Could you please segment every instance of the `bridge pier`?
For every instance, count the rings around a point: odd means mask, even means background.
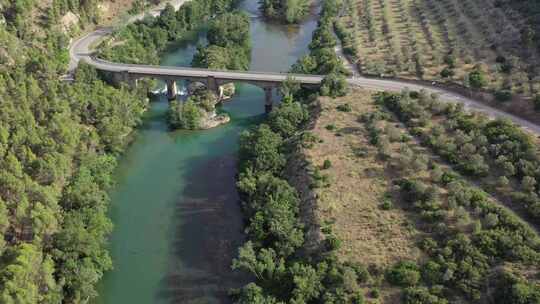
[[[207,89],[212,92],[213,92],[217,95],[218,99],[220,102],[223,96],[223,88],[221,87],[213,76],[208,76],[207,79]]]
[[[265,113],[270,113],[272,110],[273,105],[272,96],[272,87],[266,87],[264,88],[265,96]]]
[[[177,96],[177,86],[175,81],[173,80],[168,80],[166,81],[167,89],[167,97],[169,101],[175,100]]]

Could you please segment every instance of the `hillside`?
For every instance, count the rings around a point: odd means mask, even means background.
[[[309,164],[308,169],[314,181],[309,187],[315,192],[315,217],[322,227],[330,227],[341,243],[336,255],[344,263],[359,263],[369,271],[359,284],[366,299],[374,303],[532,303],[540,299],[540,285],[538,281],[540,242],[536,212],[538,187],[536,183],[538,166],[531,164],[538,161],[538,141],[506,121],[492,121],[464,111],[458,106],[439,102],[436,97],[416,92],[405,92],[401,94],[379,93],[355,90],[346,97],[320,99],[321,110],[309,132],[317,139],[314,144],[305,148],[303,152]],[[516,149],[504,149],[513,145]],[[525,153],[516,158],[517,153]]]
[[[129,134],[139,123],[147,104],[144,84],[137,91],[111,87],[102,81],[91,67],[82,66],[75,75],[75,81],[71,84],[59,81],[60,76],[66,71],[69,57],[67,47],[70,38],[64,27],[65,16],[71,14],[80,19],[73,34],[100,21],[100,4],[96,1],[64,1],[40,2],[26,0],[20,1],[4,1],[0,3],[0,97],[2,108],[0,116],[0,232],[4,236],[0,244],[0,303],[82,303],[95,296],[94,284],[100,279],[104,271],[111,268],[111,261],[105,248],[107,235],[113,227],[106,215],[109,200],[107,191],[113,184],[111,175],[116,163],[116,158],[129,141]]]
[[[469,94],[467,88],[476,91],[488,91],[494,94],[477,95],[496,106],[538,121],[539,115],[534,111],[540,109],[540,85],[538,41],[536,34],[533,1],[498,1],[492,0],[479,2],[471,0],[462,1],[448,0],[443,1],[421,0],[360,0],[356,1],[346,1],[348,6],[342,13],[340,20],[336,25],[336,29],[345,45],[344,49],[358,65],[362,73],[370,75],[427,80],[462,87],[465,94]]]

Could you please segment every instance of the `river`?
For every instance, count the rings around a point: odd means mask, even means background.
[[[230,266],[239,246],[243,243],[243,224],[235,180],[239,133],[261,122],[264,117],[264,95],[262,90],[252,85],[237,84],[237,94],[223,105],[222,110],[230,115],[232,122],[214,129],[202,131],[168,131],[165,119],[168,102],[163,98],[153,101],[132,144],[120,160],[116,175],[117,185],[111,193],[112,198],[110,215],[114,225],[109,248],[115,269],[105,274],[98,287],[99,296],[94,304],[175,303],[228,303],[227,292],[228,288],[241,286],[245,279],[241,275],[232,271]],[[261,18],[256,0],[244,0],[238,7],[249,14],[251,18],[252,58],[250,69],[257,71],[287,71],[296,60],[305,53],[316,25],[315,14],[309,19],[297,26],[287,26],[270,23]],[[168,52],[162,58],[162,65],[189,66],[197,43],[205,39],[201,35],[192,42],[187,42]]]

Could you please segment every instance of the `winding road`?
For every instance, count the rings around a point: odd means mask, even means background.
[[[81,59],[101,70],[117,72],[126,72],[143,76],[151,76],[156,75],[186,77],[214,77],[224,79],[247,81],[257,81],[282,82],[290,76],[303,83],[312,84],[318,84],[324,77],[320,75],[304,75],[280,73],[225,71],[220,71],[180,67],[158,66],[125,64],[108,62],[94,57],[92,47],[112,33],[112,28],[100,28],[72,42],[69,49],[70,57],[70,71],[74,71]],[[347,79],[349,84],[370,90],[381,91],[391,91],[398,92],[406,88],[417,91],[422,90],[439,95],[441,100],[447,102],[461,102],[468,109],[484,113],[491,117],[507,118],[533,133],[540,136],[540,126],[511,114],[491,107],[478,101],[436,86],[423,85],[397,80],[367,78],[359,75],[353,71],[353,76]],[[177,9],[184,1],[178,0],[173,3]],[[341,48],[337,47],[336,52],[344,59]],[[154,9],[151,14],[155,15],[159,14],[159,9]],[[131,22],[140,19],[141,15],[131,18]]]

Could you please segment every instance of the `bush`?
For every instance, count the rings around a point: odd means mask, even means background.
[[[322,168],[326,170],[327,169],[331,168],[332,164],[330,160],[326,159],[323,163],[323,164]]]
[[[540,112],[540,95],[536,95],[533,101],[534,103],[534,108],[535,110]]]
[[[351,106],[350,105],[346,103],[346,104],[339,105],[335,108],[339,111],[344,112],[351,112],[352,110]]]
[[[472,88],[479,89],[484,87],[487,85],[487,81],[484,73],[477,69],[469,73],[469,83]]]
[[[172,128],[179,129],[183,129],[194,130],[200,128],[201,113],[199,108],[192,99],[188,99],[186,102],[178,101],[171,101],[167,116],[169,124]]]
[[[440,72],[440,76],[444,78],[446,78],[453,77],[455,74],[455,72],[451,69],[447,67],[446,67]]]
[[[419,282],[420,278],[420,273],[418,267],[416,263],[411,261],[402,261],[393,266],[387,273],[386,277],[389,282],[394,285],[405,287],[414,286]]]
[[[390,210],[393,206],[392,201],[388,199],[386,201],[385,199],[381,205],[381,209],[384,210]]]
[[[418,287],[414,288],[406,288],[403,293],[402,299],[404,304],[447,304],[448,302],[447,300],[440,298],[436,295],[431,294],[427,288],[423,287]]]
[[[348,85],[346,80],[344,76],[335,72],[333,72],[325,76],[321,84],[320,92],[322,96],[330,96],[334,98],[337,97],[346,95],[348,90]]]
[[[512,99],[512,95],[511,91],[507,90],[501,90],[494,93],[495,99],[500,102],[506,102],[511,100]]]

